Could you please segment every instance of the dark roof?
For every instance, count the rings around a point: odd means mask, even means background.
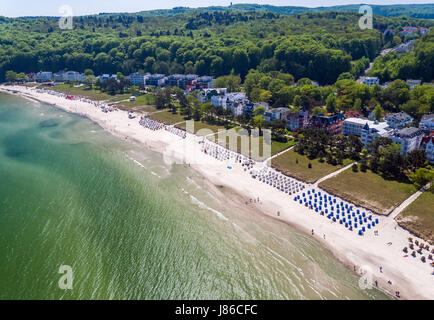
[[[427,114],[422,117],[422,121],[434,121],[434,113],[432,114]]]
[[[413,136],[417,135],[421,133],[421,130],[417,128],[413,127],[410,127],[402,129],[397,133],[401,136]]]
[[[399,113],[390,114],[386,117],[387,119],[404,120],[410,118],[411,118],[407,113],[403,112],[399,112]]]

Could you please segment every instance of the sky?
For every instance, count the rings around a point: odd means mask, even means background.
[[[162,0],[158,1],[142,0],[0,0],[0,16],[14,17],[21,16],[61,16],[63,12],[58,10],[64,5],[69,5],[72,9],[74,15],[80,15],[95,14],[103,12],[134,12],[157,9],[168,9],[179,6],[191,7],[222,6],[228,6],[231,0]],[[232,0],[233,4],[240,3],[250,3],[267,4],[281,6],[302,6],[307,7],[330,6],[348,4],[360,4],[360,1],[344,0],[276,0]],[[433,3],[434,0],[370,0],[362,3],[387,5],[385,4],[406,4]]]

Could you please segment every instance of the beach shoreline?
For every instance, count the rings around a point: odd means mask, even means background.
[[[418,238],[399,226],[395,220],[382,216],[378,228],[379,235],[367,234],[361,237],[316,214],[295,202],[289,197],[273,188],[254,179],[239,166],[234,166],[228,169],[228,163],[219,161],[201,153],[199,141],[203,138],[190,134],[183,139],[165,130],[153,131],[140,126],[138,119],[128,119],[128,112],[119,110],[106,113],[91,103],[79,100],[70,100],[44,92],[39,92],[35,89],[22,86],[2,86],[0,91],[47,103],[68,112],[74,113],[88,118],[112,134],[125,140],[136,142],[152,151],[167,155],[173,160],[181,161],[214,185],[223,185],[245,199],[261,199],[254,206],[268,216],[288,224],[309,235],[314,229],[314,238],[333,253],[339,261],[358,273],[360,269],[371,270],[373,281],[377,281],[379,288],[395,296],[395,292],[399,290],[401,299],[434,299],[434,279],[430,265],[410,256],[404,258],[403,248],[408,246],[408,237]]]

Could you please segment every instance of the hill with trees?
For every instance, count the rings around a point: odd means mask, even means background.
[[[289,15],[311,12],[325,12],[330,11],[341,12],[358,12],[360,5],[342,5],[326,7],[319,7],[313,8],[294,6],[278,6],[254,4],[233,4],[235,5],[225,7],[223,6],[215,6],[198,8],[178,7],[171,9],[145,11],[137,13],[133,13],[132,15],[153,16],[165,16],[169,17],[179,14],[211,12],[234,12],[245,11],[270,12],[278,14]],[[404,4],[402,5],[370,5],[373,9],[374,15],[388,16],[389,17],[406,16],[415,18],[434,19],[434,4]]]
[[[292,74],[296,80],[306,77],[324,84],[333,84],[342,72],[352,72],[356,77],[366,64],[366,59],[372,60],[384,46],[383,29],[408,25],[431,27],[433,21],[401,17],[397,18],[375,17],[373,30],[360,30],[358,24],[360,14],[348,12],[305,13],[288,16],[270,12],[255,12],[210,12],[179,14],[171,17],[131,15],[102,15],[75,17],[73,30],[61,30],[58,26],[58,18],[52,17],[20,18],[0,18],[0,80],[4,80],[6,71],[24,72],[72,70],[82,72],[87,69],[93,70],[95,74],[120,72],[124,74],[140,71],[169,74],[178,73],[196,73],[200,75],[208,74],[217,77],[230,74],[239,74],[243,80],[251,68],[262,72],[277,71]]]

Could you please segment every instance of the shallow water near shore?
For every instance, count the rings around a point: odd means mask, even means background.
[[[390,299],[387,295],[377,290],[361,290],[358,285],[358,277],[347,269],[316,241],[291,227],[268,217],[251,208],[242,209],[244,199],[225,188],[213,188],[196,173],[181,165],[169,167],[164,164],[162,156],[133,143],[123,141],[111,135],[88,119],[64,112],[48,105],[0,93],[0,257],[0,299]],[[60,278],[59,269],[61,265],[72,266],[74,279],[72,290],[60,290],[58,283]],[[220,201],[223,195],[228,201]]]

